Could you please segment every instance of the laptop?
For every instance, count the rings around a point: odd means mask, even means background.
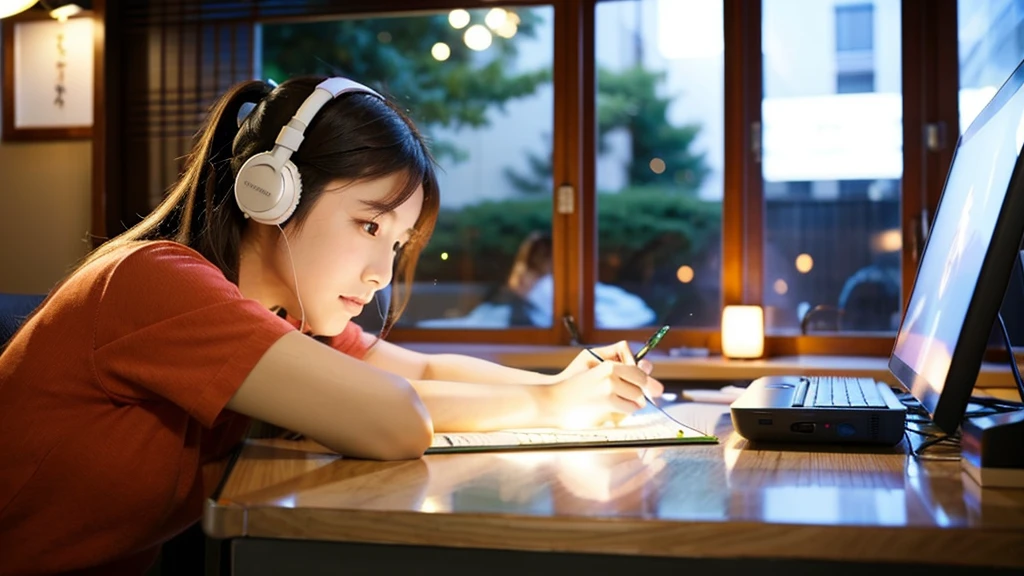
[[[1021,245],[1024,224],[1024,163],[1019,159],[1024,137],[1024,66],[1022,62],[958,140],[909,299],[887,366],[896,381],[909,391],[908,403],[919,404],[933,423],[946,434],[954,434],[964,416],[993,326]],[[756,379],[730,407],[734,430],[751,441],[844,442],[896,445],[903,438],[907,408],[887,384],[864,378],[831,377],[772,376]]]

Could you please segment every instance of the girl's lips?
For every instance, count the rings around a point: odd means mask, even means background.
[[[362,301],[351,297],[341,296],[339,298],[347,310],[355,316],[361,313],[365,303]]]

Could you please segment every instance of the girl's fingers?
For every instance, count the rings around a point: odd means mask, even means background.
[[[661,396],[664,392],[664,388],[663,384],[659,381],[652,378],[648,378],[647,381],[646,389],[650,397],[657,397]]]
[[[650,375],[653,369],[653,365],[649,360],[643,359],[636,365],[644,372],[649,375]]]
[[[635,365],[623,365],[613,365],[612,374],[642,389],[647,383],[650,377]]]
[[[626,341],[620,341],[614,345],[620,362],[627,365],[636,365],[635,357],[634,356]]]
[[[633,384],[617,378],[613,385],[612,396],[613,400],[616,397],[623,399],[633,404],[634,409],[641,408],[647,403],[642,389]]]
[[[605,359],[628,365],[636,365],[635,359],[626,341],[620,341],[611,345],[593,349],[598,355]]]
[[[639,406],[633,402],[625,399],[619,396],[612,396],[610,399],[610,404],[613,410],[620,414],[627,415],[637,411]],[[623,419],[621,417],[616,419],[616,424]]]

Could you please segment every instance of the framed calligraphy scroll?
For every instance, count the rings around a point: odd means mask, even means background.
[[[2,136],[4,140],[49,140],[87,138],[92,137],[94,64],[93,22],[92,17],[78,17],[61,22],[53,19],[3,19],[2,24],[3,87],[2,100],[3,107]]]

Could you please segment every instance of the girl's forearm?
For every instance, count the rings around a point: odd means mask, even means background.
[[[508,367],[474,357],[455,354],[435,354],[430,356],[422,378],[426,380],[435,380],[455,382],[489,384],[550,384],[554,382],[554,377],[535,372]]]
[[[431,416],[435,432],[457,432],[480,431],[530,427],[544,427],[553,425],[548,406],[548,386],[533,386],[511,383],[499,383],[495,384],[429,380],[413,380],[411,382]]]

